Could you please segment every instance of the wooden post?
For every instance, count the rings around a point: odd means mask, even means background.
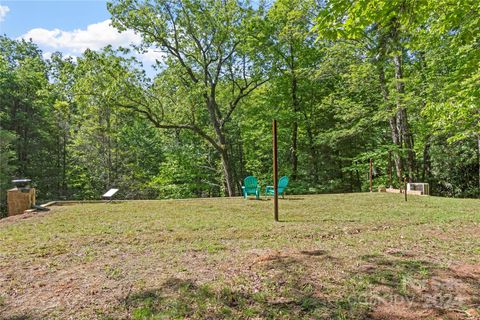
[[[274,187],[274,217],[275,221],[279,222],[278,211],[278,163],[277,159],[278,155],[277,149],[278,151],[277,138],[277,121],[273,120],[273,165]]]
[[[407,178],[405,175],[404,180],[404,189],[405,201],[407,201]]]
[[[369,173],[370,181],[370,192],[373,192],[373,166],[372,159],[370,159],[370,175]]]

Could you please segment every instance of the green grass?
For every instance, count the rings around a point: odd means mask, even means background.
[[[175,201],[137,201],[109,204],[84,204],[56,207],[48,214],[13,221],[9,218],[0,222],[0,317],[48,318],[111,319],[124,318],[143,319],[222,318],[246,319],[251,318],[284,319],[301,318],[348,319],[379,318],[380,302],[400,301],[399,307],[411,312],[420,309],[448,318],[450,313],[479,307],[480,275],[480,201],[411,196],[406,204],[400,194],[347,194],[342,195],[292,196],[280,201],[280,222],[273,222],[272,200],[210,199]],[[446,296],[442,285],[429,287],[432,280],[446,283],[453,297],[435,305],[428,299]]]

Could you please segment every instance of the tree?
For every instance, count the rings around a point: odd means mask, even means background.
[[[478,178],[478,189],[477,193],[480,197],[480,87],[478,83],[480,76],[480,56],[478,52],[478,34],[480,30],[480,4],[476,1],[469,0],[455,1],[443,0],[441,1],[429,1],[430,14],[426,14],[423,20],[417,22],[413,48],[422,53],[426,87],[426,97],[425,108],[422,112],[437,135],[441,137],[448,133],[450,144],[465,140],[469,145],[474,140],[477,150]]]
[[[0,129],[0,218],[6,210],[6,191],[11,185],[11,179],[16,168],[13,164],[15,159],[15,151],[11,149],[15,138],[14,134],[6,130]]]
[[[398,179],[407,169],[410,180],[415,174],[415,162],[414,141],[409,122],[407,112],[405,84],[404,61],[407,57],[406,42],[409,38],[408,27],[410,20],[415,18],[413,11],[415,6],[421,7],[424,2],[414,3],[405,0],[397,1],[371,0],[367,1],[359,1],[352,3],[341,0],[328,1],[324,9],[320,13],[316,29],[322,38],[335,40],[344,39],[351,41],[363,43],[369,55],[377,64],[380,89],[384,98],[384,105],[389,117],[392,142],[395,147],[396,156],[395,161]],[[390,81],[387,77],[387,68],[389,64],[393,66],[393,71]],[[407,153],[406,169],[402,158],[403,149]],[[393,84],[394,94],[389,88],[389,84]]]
[[[125,198],[142,198],[145,193],[150,194],[147,186],[162,160],[160,142],[151,125],[131,110],[124,110],[120,106],[141,97],[135,94],[140,91],[143,73],[136,69],[136,60],[116,56],[116,52],[108,47],[100,52],[88,50],[77,61],[74,71],[72,90],[75,108],[70,120],[72,130],[68,148],[70,161],[68,172],[70,188],[76,198],[95,198],[105,190],[112,187],[120,188]]]
[[[13,177],[31,177],[39,190],[38,198],[42,200],[64,198],[97,198],[107,188],[114,185],[120,188],[125,198],[159,198],[233,195],[246,175],[256,175],[264,186],[271,184],[271,119],[279,119],[279,161],[281,173],[294,178],[289,188],[291,193],[322,192],[350,192],[367,190],[368,159],[373,158],[377,173],[376,184],[396,184],[398,179],[388,179],[395,166],[398,177],[406,173],[413,179],[429,182],[436,195],[471,197],[480,193],[480,135],[478,34],[480,30],[480,5],[475,0],[391,0],[346,1],[276,0],[270,5],[229,0],[114,0],[109,7],[118,30],[133,29],[144,39],[142,44],[131,48],[88,50],[78,58],[65,58],[56,53],[46,60],[35,43],[0,37],[0,106],[1,198]],[[156,51],[159,55],[153,79],[148,77],[137,52]]]
[[[48,64],[44,61],[41,52],[35,44],[22,40],[12,40],[5,37],[0,37],[0,62],[1,66],[0,83],[0,98],[2,102],[2,116],[0,124],[1,128],[14,134],[16,138],[11,142],[15,153],[15,177],[31,178],[34,184],[39,187],[39,196],[47,197],[56,197],[58,194],[59,164],[55,157],[58,144],[58,134],[61,134],[54,117],[50,117],[53,112],[53,106],[55,102],[55,95],[50,89]]]
[[[310,145],[308,150],[312,158],[316,158],[316,151],[313,144],[312,129],[309,122],[306,105],[313,102],[308,100],[308,92],[315,87],[308,80],[321,58],[319,47],[315,45],[315,37],[310,32],[316,12],[315,2],[302,0],[290,1],[279,0],[274,3],[268,11],[265,21],[265,34],[270,60],[272,79],[274,83],[272,90],[273,95],[285,95],[282,100],[291,107],[290,117],[291,133],[290,160],[291,164],[292,180],[297,180],[298,171],[299,145],[298,147],[299,123],[305,123]],[[318,180],[318,169],[314,168],[313,175]],[[316,166],[316,160],[311,163]]]
[[[108,8],[113,17],[113,25],[120,30],[132,29],[142,36],[144,49],[153,48],[165,54],[165,66],[152,87],[163,87],[162,96],[153,91],[157,98],[162,97],[161,105],[154,108],[150,105],[137,105],[131,108],[145,115],[160,129],[184,129],[192,131],[205,140],[220,154],[224,171],[226,193],[230,196],[235,195],[235,185],[233,175],[233,166],[229,152],[228,125],[234,112],[244,98],[266,81],[261,64],[257,62],[261,57],[256,52],[251,39],[257,20],[260,16],[261,10],[254,10],[250,5],[234,1],[207,1],[195,0],[173,1],[167,0],[151,1],[119,0],[108,4]],[[174,119],[165,115],[159,108],[169,109],[178,114]]]
[[[14,132],[3,129],[3,126],[0,126],[0,217],[2,217],[6,211],[6,202],[7,190],[11,185],[11,180],[14,175],[16,168],[14,164],[15,158],[14,142],[16,137]],[[9,81],[11,81],[13,77],[11,70],[9,70],[7,62],[4,56],[0,54],[0,101],[5,101],[6,96],[5,96],[8,86]],[[2,124],[6,122],[7,115],[3,108],[0,112],[0,120]]]

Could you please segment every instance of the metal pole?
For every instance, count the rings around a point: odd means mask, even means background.
[[[273,119],[273,165],[274,187],[274,217],[275,221],[279,222],[278,213],[278,160],[278,156],[277,149],[278,151],[277,138],[277,121]]]
[[[405,201],[407,201],[407,178],[405,175],[404,180],[404,187]]]
[[[373,192],[373,166],[372,159],[370,159],[370,192]]]

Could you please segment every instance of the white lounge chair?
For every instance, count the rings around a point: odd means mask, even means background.
[[[111,188],[113,189],[109,189],[106,193],[102,195],[102,198],[106,200],[110,200],[107,202],[111,202],[113,200],[113,196],[119,191],[119,189]]]

